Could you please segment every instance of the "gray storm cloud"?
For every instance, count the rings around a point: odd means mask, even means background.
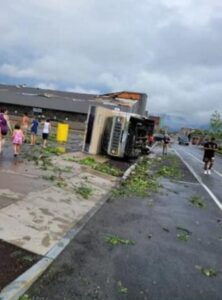
[[[5,83],[13,78],[14,82],[32,84],[42,87],[47,87],[77,91],[88,91],[105,92],[121,90],[134,90],[147,93],[149,97],[149,105],[148,109],[151,113],[168,114],[179,117],[183,116],[190,122],[200,124],[207,122],[215,109],[222,111],[222,88],[220,83],[222,76],[222,44],[220,31],[222,27],[222,6],[220,1],[194,0],[161,0],[157,1],[145,0],[138,1],[132,0],[108,1],[94,0],[71,1],[47,0],[43,1],[31,0],[19,0],[1,3],[0,20],[0,31],[1,35],[0,52],[0,80]]]

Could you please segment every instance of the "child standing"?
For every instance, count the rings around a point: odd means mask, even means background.
[[[43,145],[44,149],[46,147],[49,134],[49,133],[51,129],[50,119],[49,121],[49,119],[44,122],[43,132],[42,130]]]
[[[28,129],[29,128],[30,120],[27,113],[24,113],[21,121],[21,127],[23,131],[25,137],[24,142],[26,142]]]
[[[14,154],[15,158],[20,152],[21,148],[21,146],[25,138],[22,130],[21,129],[20,125],[16,124],[14,128],[14,130],[12,136],[12,141],[14,150]]]
[[[39,123],[37,119],[38,118],[34,118],[32,121],[31,126],[31,145],[35,145],[36,143],[36,138],[38,130]]]

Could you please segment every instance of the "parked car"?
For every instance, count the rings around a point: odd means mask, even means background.
[[[179,145],[187,145],[188,147],[189,143],[189,140],[187,136],[180,136],[179,135],[178,140]]]
[[[162,141],[164,137],[164,135],[162,134],[157,133],[155,134],[154,135],[154,140],[157,141]]]

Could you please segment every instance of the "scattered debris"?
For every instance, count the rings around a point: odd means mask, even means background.
[[[110,235],[105,238],[105,239],[107,243],[113,246],[120,245],[120,244],[127,245],[135,245],[135,242],[131,240],[125,239],[122,238],[115,235]]]
[[[127,288],[123,286],[121,281],[119,281],[117,282],[118,288],[119,293],[126,294],[128,293],[128,288]]]
[[[21,258],[23,261],[32,262],[35,260],[32,256],[28,255],[22,257]]]
[[[162,229],[166,232],[169,233],[171,231],[167,228],[163,227]]]
[[[161,160],[156,159],[157,164],[160,166],[159,170],[157,171],[157,175],[163,177],[169,177],[172,179],[176,179],[180,177],[181,177],[181,170],[180,170],[178,157],[175,155],[171,154]]]
[[[177,227],[177,232],[178,230],[177,236],[178,240],[186,242],[189,240],[191,233],[190,231],[186,229],[181,227]]]
[[[67,187],[67,183],[64,181],[61,180],[56,182],[56,186],[60,188],[64,188]]]
[[[203,198],[200,196],[192,196],[190,200],[189,201],[195,206],[199,208],[203,208],[207,206],[206,205],[204,202]]]
[[[107,174],[118,177],[122,175],[123,173],[123,171],[118,168],[112,166],[107,162],[103,163],[97,162],[94,158],[90,157],[86,157],[86,158],[79,160],[75,161],[83,165],[89,166],[93,168],[93,169],[101,172]]]
[[[205,268],[201,266],[196,266],[196,270],[197,268],[201,273],[207,277],[213,277],[217,276],[217,271],[212,268]]]
[[[144,197],[150,194],[150,192],[154,192],[157,191],[160,186],[156,176],[152,175],[148,172],[150,164],[147,158],[142,158],[138,163],[132,175],[127,178],[127,180],[123,182],[119,188],[113,191],[113,196],[116,197],[125,197],[135,195],[135,196]]]
[[[30,296],[26,294],[22,295],[24,296],[19,297],[19,300],[31,300]]]
[[[82,185],[76,188],[75,187],[75,192],[81,195],[84,199],[88,199],[92,194],[93,193],[93,189],[90,187],[84,184],[82,184]]]

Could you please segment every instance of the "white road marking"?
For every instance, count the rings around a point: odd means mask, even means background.
[[[206,184],[204,184],[202,180],[194,170],[184,159],[179,153],[178,151],[174,149],[175,153],[178,155],[181,160],[187,167],[193,175],[202,186],[208,193],[219,208],[221,211],[222,209],[222,204],[219,200],[214,194],[208,187]]]
[[[196,157],[192,154],[188,152],[183,149],[180,150],[183,151],[185,153],[186,153],[195,159],[203,164],[203,161],[202,161]],[[214,169],[213,170],[218,176],[222,177],[222,173],[221,173],[218,171]]]

